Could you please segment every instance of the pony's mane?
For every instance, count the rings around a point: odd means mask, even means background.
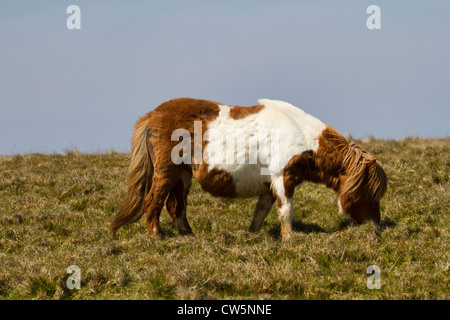
[[[347,140],[343,135],[334,130],[328,133],[327,140],[331,141],[334,145],[334,147],[343,157],[341,163],[347,177],[347,178],[341,187],[341,193],[346,196],[351,196],[356,194],[359,190],[363,190],[369,193],[369,199],[373,201],[379,201],[385,193],[387,186],[387,177],[379,161],[374,157],[368,153],[355,143]]]

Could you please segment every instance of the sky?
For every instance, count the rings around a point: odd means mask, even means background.
[[[389,1],[239,0],[218,1],[180,0],[147,1],[39,0],[0,0],[0,155],[35,153],[62,153],[75,149],[82,152],[129,151],[134,124],[139,118],[165,101],[181,96],[213,100],[229,105],[252,106],[261,98],[288,101],[343,133],[359,138],[401,139],[408,136],[445,137],[449,134],[450,103],[450,0],[418,1],[407,0]],[[365,11],[369,5],[379,5],[381,29],[369,30],[365,24],[370,15]],[[65,24],[71,14],[65,11],[71,5],[79,5],[81,30],[69,30]]]

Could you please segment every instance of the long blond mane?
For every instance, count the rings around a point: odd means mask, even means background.
[[[379,161],[374,157],[365,151],[359,146],[353,142],[349,141],[340,133],[330,127],[327,131],[326,136],[326,140],[330,142],[333,150],[338,152],[342,157],[340,160],[343,173],[346,177],[345,181],[341,186],[340,192],[348,198],[352,198],[356,195],[364,196],[373,201],[379,201],[385,193],[387,186],[387,177]]]
[[[369,199],[373,201],[379,201],[385,193],[387,186],[387,177],[379,161],[353,142],[348,142],[347,144],[340,146],[346,153],[342,162],[342,164],[346,172],[347,178],[342,187],[341,191],[343,194],[348,196],[362,190],[369,193]]]

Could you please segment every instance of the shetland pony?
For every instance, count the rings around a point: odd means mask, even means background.
[[[160,236],[159,217],[165,202],[167,210],[182,235],[193,233],[186,217],[186,205],[192,177],[208,192],[215,196],[234,198],[258,197],[249,231],[260,231],[264,220],[275,202],[278,210],[282,239],[287,240],[291,234],[293,218],[293,196],[295,188],[305,180],[323,184],[337,192],[340,213],[346,213],[358,224],[371,219],[378,225],[380,221],[380,200],[386,191],[387,179],[381,164],[372,156],[331,127],[287,102],[264,99],[258,100],[259,104],[251,107],[229,106],[211,101],[186,98],[180,98],[165,102],[137,122],[133,137],[128,191],[124,203],[109,227],[113,235],[125,224],[135,222],[145,213],[148,233],[154,236]],[[242,137],[243,133],[249,135],[237,149],[233,142]],[[268,130],[275,130],[279,141],[266,134]],[[185,144],[180,148],[180,135],[173,135],[179,129]],[[217,156],[226,154],[227,162]],[[227,139],[234,132],[240,133]]]

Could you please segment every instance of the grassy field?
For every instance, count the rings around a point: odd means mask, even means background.
[[[388,191],[382,202],[382,229],[375,233],[373,223],[357,226],[339,215],[334,192],[320,185],[304,184],[295,193],[294,232],[289,242],[281,242],[276,210],[272,209],[260,233],[252,234],[247,231],[256,199],[230,200],[211,197],[194,182],[189,199],[188,218],[197,237],[179,237],[167,211],[161,214],[162,240],[147,237],[144,219],[120,230],[116,240],[111,240],[107,227],[120,205],[126,190],[127,155],[114,153],[88,155],[72,152],[62,155],[43,155],[35,154],[0,158],[0,298],[5,299],[450,299],[450,231],[450,139],[427,139],[409,138],[401,141],[371,139],[357,142],[382,161],[388,176]],[[365,273],[369,265],[377,265],[381,271],[381,289],[369,290],[365,283],[369,275]],[[81,289],[68,290],[66,268],[75,264],[81,268]]]

